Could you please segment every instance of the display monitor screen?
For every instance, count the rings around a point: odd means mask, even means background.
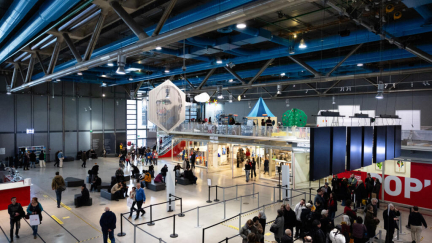
[[[333,175],[344,172],[345,171],[346,149],[346,127],[332,127],[331,130],[331,172]]]
[[[347,156],[347,170],[354,170],[362,167],[362,152],[363,142],[362,131],[362,127],[348,127],[347,130],[347,149],[348,147]]]
[[[386,143],[386,127],[384,126],[375,126],[374,129],[374,138],[373,157],[373,162],[376,163],[384,162],[385,161]]]
[[[330,167],[330,162],[331,160],[330,156],[331,132],[331,127],[320,127],[318,128],[311,128],[310,143],[310,181],[314,181],[328,176],[331,174]]]

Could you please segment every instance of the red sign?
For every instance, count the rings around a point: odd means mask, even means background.
[[[408,205],[415,205],[420,207],[432,209],[432,190],[430,173],[432,172],[432,165],[419,163],[411,162],[411,177],[403,177],[391,175],[385,175],[385,184],[380,187],[385,190],[385,200]],[[367,176],[367,172],[357,171],[349,171],[338,174],[339,179],[344,177],[349,178],[351,174],[354,174],[358,181],[360,178],[364,181]],[[372,178],[378,178],[382,183],[382,174],[375,173],[371,173]]]

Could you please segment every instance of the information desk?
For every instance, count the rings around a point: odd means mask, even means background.
[[[31,179],[27,178],[22,181],[16,182],[10,182],[0,183],[0,198],[3,200],[0,200],[0,210],[6,210],[8,206],[11,202],[10,200],[12,197],[16,197],[18,202],[23,206],[27,206],[30,202],[31,201],[30,194]]]

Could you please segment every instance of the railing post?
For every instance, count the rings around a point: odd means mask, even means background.
[[[311,197],[312,193],[311,195],[312,188],[309,188],[310,194],[309,192],[310,199],[311,201]]]
[[[176,216],[174,213],[173,218],[173,234],[170,235],[171,238],[177,238],[178,236],[179,235],[175,233],[175,216]]]
[[[382,237],[382,230],[379,230],[379,242],[383,242],[381,241]]]
[[[156,224],[152,221],[152,205],[150,205],[150,222],[146,224],[149,226],[152,226]]]
[[[404,235],[407,234],[403,232],[402,221],[402,215],[400,215],[399,218],[399,223],[400,235]],[[410,209],[411,211],[411,208]]]
[[[276,192],[275,188],[277,187],[273,187],[274,191],[274,198],[273,196],[274,202],[276,202]]]
[[[169,208],[168,212],[173,212],[172,207],[171,209],[171,205],[172,199],[171,201],[171,196],[170,194],[169,203]]]
[[[278,202],[283,202],[281,194],[282,185],[278,185],[279,189],[279,198]]]
[[[211,186],[209,186],[208,199],[206,202],[209,203],[213,202],[210,200],[210,192]]]
[[[224,201],[224,218],[222,219],[226,219],[226,202],[224,199],[223,203]]]
[[[138,226],[134,225],[134,243],[136,243],[136,227]]]
[[[200,228],[199,223],[199,205],[197,208],[197,224],[196,228]]]
[[[258,194],[258,207],[257,205],[258,209],[260,204],[259,201],[259,191]]]
[[[306,192],[304,192],[304,199],[306,203]]]
[[[217,198],[218,186],[218,185],[214,186],[216,187],[216,199],[213,201],[218,202],[221,201]]]
[[[227,236],[225,242],[228,243],[228,238]]]
[[[234,200],[238,200],[238,185],[236,185],[236,199]]]
[[[255,181],[253,184],[253,198],[255,198]]]
[[[120,233],[117,234],[117,236],[121,237],[126,235],[125,231],[124,233],[123,230],[123,220],[122,222],[123,218],[123,214],[121,213],[120,212],[121,221],[120,219],[121,229]]]
[[[185,215],[184,213],[183,215],[182,208],[182,198],[180,198],[180,214],[177,216],[182,217],[186,216]]]
[[[239,216],[239,233],[241,230],[241,214],[240,212],[238,218]]]
[[[225,188],[223,188],[223,201],[225,201]]]
[[[242,213],[242,197],[244,196],[241,196],[240,199],[240,213]]]

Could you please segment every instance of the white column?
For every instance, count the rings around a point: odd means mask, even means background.
[[[282,192],[283,198],[281,199],[290,198],[291,193],[290,190],[286,190],[286,189],[290,189],[290,185],[289,181],[290,173],[289,165],[282,165],[282,186],[288,186],[287,188],[285,187],[282,188]],[[292,203],[291,201],[290,204]]]
[[[175,195],[175,174],[172,166],[168,166],[168,171],[166,177],[166,188],[167,196],[167,200],[168,202],[170,198],[169,196],[170,194]],[[169,211],[169,207],[171,206],[171,210],[175,210],[175,198],[173,197],[171,197],[171,204],[169,203],[167,203],[167,211]]]

